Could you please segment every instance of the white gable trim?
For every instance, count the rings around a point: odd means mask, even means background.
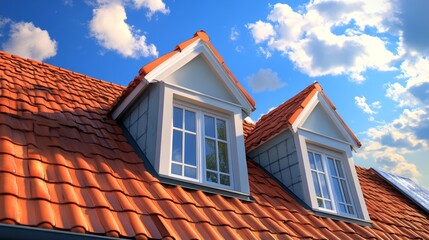
[[[149,83],[143,79],[133,90],[114,110],[112,113],[112,118],[116,120],[117,119],[123,114],[126,109],[126,108],[130,106],[135,99],[145,90]]]
[[[318,91],[312,98],[292,125],[292,129],[295,134],[299,130],[297,129],[302,129],[308,131],[310,131],[302,127],[310,115],[319,102],[322,108],[333,122],[341,134],[350,146],[354,149],[358,149],[359,147],[353,136],[349,133],[344,125],[330,105],[323,95]],[[339,139],[334,139],[340,142],[345,142]]]
[[[215,54],[205,42],[199,39],[193,43],[188,46],[180,52],[174,55],[158,66],[145,76],[145,78],[149,83],[155,81],[161,80],[171,74],[175,71],[189,62],[196,57],[201,54],[210,65],[213,69],[220,77],[236,99],[239,103],[244,111],[249,115],[252,111],[253,107],[241,90],[237,86],[234,81],[227,72],[219,61]]]

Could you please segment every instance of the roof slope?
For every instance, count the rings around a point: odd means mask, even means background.
[[[255,123],[253,129],[246,139],[246,150],[250,150],[258,146],[272,137],[290,127],[295,121],[312,98],[318,92],[322,94],[322,95],[329,104],[342,124],[359,146],[361,145],[359,141],[352,131],[349,128],[338,114],[335,107],[323,91],[323,90],[319,83],[315,82],[307,87],[303,90],[268,113],[261,117],[258,122]]]
[[[142,161],[127,142],[118,124],[107,116],[110,105],[124,88],[46,64],[24,59],[0,52],[0,223],[50,228],[59,230],[143,239],[151,238],[180,239],[270,239],[274,238],[289,239],[368,239],[372,238],[383,239],[425,238],[429,235],[429,217],[414,204],[385,182],[371,170],[361,168],[357,169],[374,227],[365,227],[355,224],[316,216],[313,212],[305,209],[289,195],[267,174],[252,162],[248,161],[250,188],[254,203],[174,186],[164,185],[146,171]]]

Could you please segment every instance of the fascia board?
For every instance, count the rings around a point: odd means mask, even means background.
[[[142,92],[145,90],[149,83],[149,82],[144,79],[133,89],[133,90],[119,105],[119,106],[115,108],[115,109],[112,113],[112,118],[115,120],[117,120],[130,105],[140,94]]]

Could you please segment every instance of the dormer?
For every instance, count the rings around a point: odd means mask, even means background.
[[[362,146],[359,141],[337,113],[335,107],[326,95],[318,83],[314,83],[260,119],[247,139],[246,143],[248,156],[270,173],[289,190],[304,202],[309,208],[323,215],[366,222],[370,221],[357,176],[353,158],[352,151]]]
[[[225,65],[223,60],[211,43],[205,32],[199,31],[190,39],[178,45],[175,50],[159,58],[140,69],[139,74],[126,90],[111,113],[114,119],[119,120],[148,160],[158,176],[170,183],[188,186],[194,188],[223,193],[227,192],[241,196],[246,196],[250,193],[249,189],[242,122],[244,117],[250,114],[254,109],[254,102]]]

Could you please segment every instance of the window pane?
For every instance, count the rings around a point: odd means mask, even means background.
[[[205,114],[204,119],[205,131],[205,135],[210,137],[215,138],[215,127],[214,118],[209,116],[206,116]]]
[[[189,131],[196,132],[195,130],[196,128],[196,116],[195,112],[185,110],[185,129]]]
[[[172,161],[178,162],[182,162],[182,132],[175,130],[173,132],[173,142],[172,157]]]
[[[319,174],[320,181],[323,194],[323,197],[329,199],[330,199],[330,195],[328,189],[327,183],[326,182],[326,178],[324,174]]]
[[[218,183],[218,178],[217,173],[215,173],[207,171],[206,174],[206,180],[210,182]]]
[[[324,208],[324,203],[322,199],[318,198],[317,200],[318,204],[319,207]]]
[[[347,213],[346,208],[347,207],[343,204],[339,204],[339,207],[340,213]]]
[[[334,160],[332,158],[328,158],[328,162],[330,173],[333,176],[337,176],[336,167],[335,169]]]
[[[332,178],[333,184],[333,190],[337,200],[341,201],[339,202],[344,202],[344,200],[343,196],[341,192],[339,180],[336,178]]]
[[[230,186],[230,176],[226,175],[220,174],[220,184],[221,184],[225,185]]]
[[[347,186],[345,180],[340,180],[342,190],[345,197],[345,199],[346,203],[351,204],[350,198],[348,194]]]
[[[173,126],[177,128],[183,128],[183,110],[181,108],[175,107],[174,106],[173,115]]]
[[[179,165],[173,163],[171,167],[171,173],[173,174],[182,175],[182,167],[183,166]]]
[[[196,179],[196,168],[189,167],[185,166],[184,173],[185,176],[187,177]]]
[[[322,197],[320,188],[318,179],[317,174],[316,172],[312,172],[312,174],[313,182],[316,193],[316,194],[318,197]]]
[[[217,138],[222,140],[226,140],[226,124],[224,120],[217,119],[216,121],[217,129],[217,134],[218,134]]]
[[[354,211],[352,206],[347,206],[348,212],[350,214],[354,214]]]
[[[228,158],[227,145],[226,143],[218,142],[218,146],[219,162],[219,169],[220,171],[225,173],[229,173],[229,165]]]
[[[331,201],[327,200],[325,200],[325,208],[333,210],[332,209],[332,205]]]
[[[315,154],[315,159],[317,170],[324,172],[324,170],[322,162],[321,155],[319,154]]]
[[[209,169],[217,171],[217,167],[216,152],[215,141],[210,139],[206,139],[205,142],[206,163],[206,168]]]
[[[192,134],[186,133],[185,134],[185,160],[184,158],[185,163],[191,165],[196,166],[196,136]]]
[[[344,178],[344,176],[341,165],[341,162],[337,160],[335,160],[335,162],[337,167],[338,173],[339,171],[339,176],[343,178]]]
[[[310,160],[310,165],[312,170],[316,170],[316,168],[314,160],[313,154],[312,152],[308,152],[309,162]]]

